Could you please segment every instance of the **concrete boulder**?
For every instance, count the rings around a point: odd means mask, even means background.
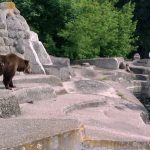
[[[50,56],[50,57],[52,61],[53,65],[49,66],[50,65],[44,65],[45,71],[46,69],[46,74],[53,75],[57,76],[58,77],[63,81],[71,80],[70,79],[71,77],[75,75],[73,70],[71,66],[70,65],[70,60],[67,58],[58,57]]]
[[[62,67],[67,66],[65,67],[70,66],[70,62],[69,58],[57,57],[55,57],[51,55],[50,56],[51,59],[53,64],[59,66],[64,66]]]
[[[8,37],[8,31],[3,29],[0,29],[0,37]]]
[[[6,46],[14,46],[14,40],[10,38],[6,37],[3,38],[3,39]],[[1,35],[0,34],[0,36],[1,36]]]
[[[90,59],[80,60],[74,61],[73,64],[78,64],[82,65],[84,63],[90,63],[88,64],[93,65],[100,68],[109,69],[114,69],[114,70],[119,68],[119,66],[120,60],[119,62],[117,58],[93,58],[95,59]]]
[[[81,71],[81,73],[84,77],[89,78],[96,77],[97,75],[95,71],[93,66],[89,66],[87,67],[83,67]]]
[[[31,68],[33,73],[41,74],[45,74],[45,70],[43,66],[43,65],[47,64],[48,65],[52,65],[52,64],[51,60],[44,47],[42,43],[39,41],[38,36],[37,34],[31,31],[30,32],[30,28],[27,23],[24,17],[20,15],[20,11],[16,8],[14,3],[12,2],[2,2],[4,3],[0,3],[0,53],[3,54],[12,53],[21,54],[24,58],[29,60],[31,64]],[[34,33],[34,37],[33,35]]]
[[[32,73],[34,73],[45,74],[45,70],[39,59],[37,54],[34,48],[33,47],[32,42],[29,40],[25,40],[23,44],[25,44],[23,46],[25,47],[26,51],[24,53],[24,57],[29,60],[30,60],[31,67]]]
[[[67,80],[70,79],[70,75],[74,75],[71,67],[70,66],[70,61],[69,59],[61,58],[57,58],[52,56],[50,57],[47,52],[42,43],[42,42],[39,41],[38,36],[35,32],[31,31],[29,26],[26,21],[24,17],[20,15],[20,11],[16,8],[14,3],[12,2],[2,2],[4,3],[0,3],[0,53],[3,54],[14,53],[18,55],[23,58],[28,59],[30,62],[32,73],[37,74],[50,74],[55,75],[63,80]],[[52,61],[51,59],[53,59],[53,63]],[[53,64],[54,62],[54,66],[52,66]]]
[[[100,92],[105,92],[111,88],[106,84],[106,83],[94,80],[78,80],[80,81],[75,81],[74,83],[77,91],[84,94],[96,94]]]
[[[141,59],[139,60],[134,60],[132,64],[130,66],[131,71],[132,71],[136,74],[149,74],[150,70],[150,60],[148,59]]]
[[[20,40],[17,40],[15,44],[16,50],[18,53],[23,54],[24,54],[25,50],[24,41],[23,39],[18,39]]]
[[[24,31],[24,29],[25,31],[24,26],[22,26],[21,21],[16,17],[14,17],[8,14],[7,17],[6,22],[7,26],[7,30],[11,30]]]
[[[139,60],[134,60],[132,64],[136,66],[145,66],[146,67],[149,61],[148,59],[143,59]]]
[[[51,59],[46,51],[46,50],[43,45],[42,42],[41,43],[38,39],[38,35],[35,33],[31,31],[30,34],[30,39],[32,42],[34,48],[37,54],[39,59],[43,66],[44,65],[52,65],[52,63]]]
[[[46,70],[46,74],[51,75],[57,76],[59,78],[63,81],[65,81],[70,80],[71,76],[70,69],[68,67],[64,67],[55,65],[50,65],[52,66],[44,66],[45,70]]]
[[[0,117],[5,118],[11,117],[13,116],[17,116],[21,114],[21,113],[18,101],[17,100],[14,95],[10,95],[4,98],[0,98]]]
[[[7,10],[3,10],[1,7],[1,4],[5,4],[3,3],[0,4],[0,29],[6,29],[7,25],[6,24],[6,18]]]

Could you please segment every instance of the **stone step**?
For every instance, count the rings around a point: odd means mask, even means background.
[[[148,82],[143,80],[134,80],[130,83],[132,83],[132,87],[128,87],[128,90],[129,88],[131,92],[132,91],[134,93],[139,93],[144,94],[144,92],[147,96],[148,92]]]
[[[133,61],[133,65],[138,66],[150,67],[150,59],[139,59],[141,60],[137,60]]]
[[[141,141],[145,141],[145,142],[150,140],[149,133],[145,129],[137,128],[135,124],[136,124],[139,122],[134,118],[132,123],[132,119],[129,118],[130,122],[124,122],[122,118],[122,120],[114,120],[112,117],[112,121],[111,119],[110,124],[101,119],[101,120],[98,119],[88,120],[85,126],[86,132],[86,136],[88,137],[92,137],[93,139],[102,140],[119,141],[135,141],[139,142]],[[131,115],[132,117],[134,116],[138,117],[136,115],[132,114]],[[140,120],[140,116],[138,116],[139,118]],[[141,125],[142,127],[142,124]]]
[[[0,119],[0,137],[4,137],[0,139],[0,149],[10,149],[14,150],[27,149],[45,149],[54,150],[54,149],[61,150],[63,147],[63,150],[79,150],[78,147],[80,144],[79,124],[77,120],[71,119],[8,119],[10,120],[4,119]]]
[[[116,135],[112,135],[111,131],[110,133],[106,132],[102,132],[101,130],[97,130],[90,127],[89,128],[87,126],[88,130],[87,129],[86,132],[88,138],[84,140],[83,145],[86,147],[90,147],[84,150],[132,150],[148,150],[150,146],[150,142],[142,140],[135,140],[131,138],[127,137],[128,138],[116,137],[118,136],[117,132]],[[92,137],[92,138],[89,137],[93,136]]]
[[[70,80],[71,76],[72,72],[71,74],[72,70],[71,67],[66,66],[54,65],[48,65],[46,66],[45,64],[44,68],[46,72],[47,75],[53,75],[59,78],[63,81],[67,81]]]
[[[56,95],[62,95],[67,93],[66,89],[64,87],[58,86],[53,87],[54,91],[55,89]]]
[[[0,89],[0,98],[7,98],[5,97],[13,96],[18,100],[19,104],[24,103],[25,103],[32,100],[35,101],[47,99],[52,99],[50,98],[56,97],[56,94],[54,90],[50,85],[46,84],[31,83],[28,83],[24,84],[16,84],[17,88],[12,89],[14,90]]]
[[[148,74],[150,71],[150,67],[139,66],[131,65],[130,64],[130,69],[133,73],[138,74]]]
[[[6,90],[5,88],[1,88],[0,86],[0,111],[1,117],[6,118],[6,117],[10,117],[14,115],[16,116],[20,114],[20,109],[19,104],[26,103],[26,102],[30,102],[42,100],[46,100],[48,99],[50,100],[56,97],[56,93],[54,89],[49,85],[48,84],[34,83],[28,83],[24,84],[16,84],[17,88],[16,88],[12,90]]]
[[[136,74],[135,76],[136,80],[142,80],[147,81],[149,77],[147,76],[149,75],[140,74]]]
[[[148,81],[142,80],[132,80],[131,82],[132,86],[137,87],[143,88],[144,90],[144,88],[147,89],[148,87]]]
[[[54,86],[62,86],[62,84],[61,80],[57,77],[52,75],[47,75],[35,74],[31,74],[29,75],[16,75],[13,79],[14,84],[18,84],[31,83],[44,83]],[[2,84],[2,75],[0,78],[0,84]]]

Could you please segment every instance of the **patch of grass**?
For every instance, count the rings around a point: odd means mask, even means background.
[[[109,80],[109,78],[107,77],[103,77],[99,78],[100,81]]]
[[[117,95],[120,97],[122,98],[120,99],[125,99],[127,98],[123,95],[125,94],[120,93],[122,92],[117,91]]]

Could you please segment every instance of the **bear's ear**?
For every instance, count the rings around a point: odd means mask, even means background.
[[[29,64],[29,60],[24,60],[25,65],[28,66]]]

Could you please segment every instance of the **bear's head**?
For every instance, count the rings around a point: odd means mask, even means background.
[[[29,62],[29,60],[24,60],[25,67],[24,68],[24,73],[28,73],[27,74],[31,73],[31,68]]]

